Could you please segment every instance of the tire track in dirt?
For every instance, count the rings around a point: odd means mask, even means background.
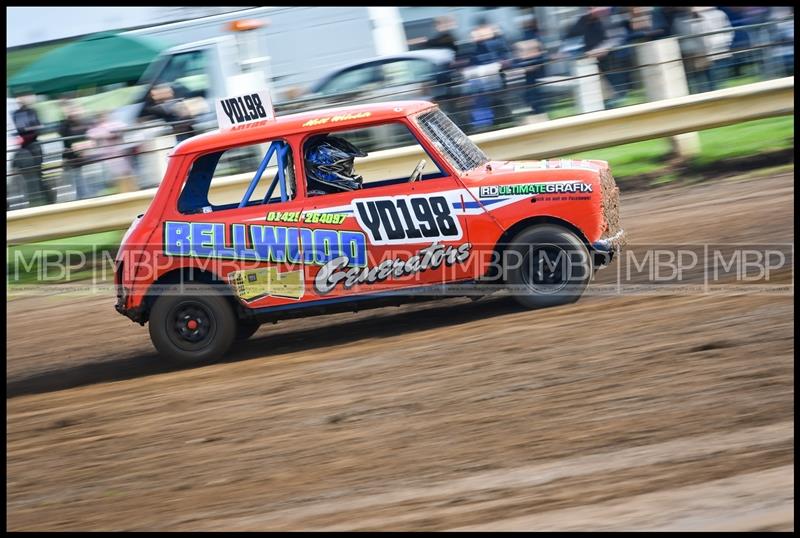
[[[757,472],[744,474],[687,487],[664,490],[626,498],[620,501],[593,504],[454,529],[458,531],[520,531],[530,529],[565,532],[590,528],[596,531],[710,531],[769,530],[789,532],[794,531],[794,469],[792,464]]]
[[[325,531],[385,529],[414,526],[413,523],[435,516],[425,512],[432,506],[437,510],[456,501],[458,505],[449,515],[463,517],[472,515],[486,504],[480,493],[532,488],[566,479],[596,474],[612,474],[633,468],[685,461],[701,460],[710,456],[718,457],[735,446],[740,449],[791,443],[794,436],[794,424],[788,422],[722,434],[712,434],[669,441],[655,445],[646,445],[618,451],[560,459],[548,464],[541,464],[518,468],[489,471],[437,485],[395,491],[344,500],[331,505],[323,503],[302,508],[275,512],[265,517],[248,517],[230,520],[217,520],[211,530],[240,530],[260,528],[306,528]],[[343,524],[319,527],[314,521],[325,516],[335,516],[348,522]],[[403,516],[393,518],[385,513],[391,505],[404,505]],[[380,518],[369,518],[368,513],[384,513]],[[491,524],[486,524],[483,530],[492,529]],[[542,528],[535,525],[526,528]]]

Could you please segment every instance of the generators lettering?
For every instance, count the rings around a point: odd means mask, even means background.
[[[312,229],[279,226],[214,223],[167,221],[164,227],[164,250],[167,255],[233,259],[265,262],[314,264],[323,265],[334,259],[345,256],[353,266],[367,266],[367,249],[365,236],[362,232],[325,229]]]
[[[452,213],[446,197],[442,196],[396,196],[357,200],[353,202],[356,218],[362,229],[368,232],[372,244],[380,245],[410,243],[440,240],[456,240],[462,238],[462,231],[459,221]]]
[[[384,260],[379,264],[372,267],[349,267],[349,260],[345,257],[336,258],[321,267],[315,278],[314,285],[317,293],[323,295],[332,291],[340,282],[344,289],[348,290],[359,284],[366,284],[370,285],[379,283],[390,278],[399,278],[411,275],[415,275],[428,270],[433,270],[443,266],[450,266],[465,262],[469,257],[472,247],[471,243],[466,243],[456,246],[446,246],[434,241],[430,246],[422,249],[412,256],[406,259],[400,257]]]

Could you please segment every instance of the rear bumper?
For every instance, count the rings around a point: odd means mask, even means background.
[[[122,297],[119,297],[115,306],[117,312],[142,325],[147,321],[147,311],[144,304],[138,307],[131,308],[127,308],[125,304],[126,300]]]

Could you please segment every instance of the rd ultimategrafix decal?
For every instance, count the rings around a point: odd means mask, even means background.
[[[505,185],[500,185],[480,186],[478,195],[482,198],[504,196],[510,196],[567,193],[591,193],[593,184],[575,181],[569,181],[567,182],[558,182],[536,183]]]

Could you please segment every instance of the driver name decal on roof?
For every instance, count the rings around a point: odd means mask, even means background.
[[[371,112],[360,112],[358,113],[347,113],[331,116],[311,119],[302,124],[303,127],[315,126],[329,123],[334,123],[351,120],[368,118],[372,115]]]

